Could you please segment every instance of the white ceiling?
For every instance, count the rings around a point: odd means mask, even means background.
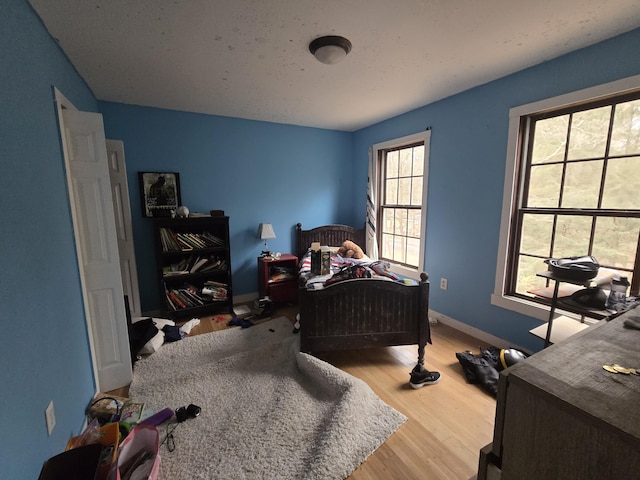
[[[640,1],[634,0],[216,0],[29,0],[99,100],[315,127],[352,131],[405,112],[640,26]],[[308,42],[322,35],[342,35],[354,44],[351,52],[343,62],[336,65],[321,64],[309,53]]]

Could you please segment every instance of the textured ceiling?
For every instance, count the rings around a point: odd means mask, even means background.
[[[631,0],[279,0],[29,0],[47,27],[99,100],[323,128],[352,131],[405,112],[640,26],[640,1]],[[316,61],[307,48],[310,41],[321,35],[341,35],[352,41],[353,49],[342,63],[327,66]]]

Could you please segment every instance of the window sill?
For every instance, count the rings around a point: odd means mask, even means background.
[[[420,272],[416,269],[412,269],[400,264],[395,264],[389,261],[391,271],[399,275],[419,281],[420,281]]]

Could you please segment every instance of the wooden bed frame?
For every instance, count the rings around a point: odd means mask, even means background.
[[[423,367],[426,343],[431,343],[428,314],[429,298],[428,274],[422,272],[420,284],[408,285],[382,279],[370,278],[348,280],[339,282],[320,290],[310,291],[303,287],[299,288],[299,299],[301,346],[303,352],[325,351],[414,344],[418,345],[418,357],[417,366]],[[329,225],[306,230],[298,222],[296,230],[296,254],[300,260],[314,241],[329,246],[339,246],[346,240],[351,240],[365,249],[365,231],[342,225]]]

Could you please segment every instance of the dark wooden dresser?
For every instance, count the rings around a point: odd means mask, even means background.
[[[493,442],[480,452],[478,480],[625,480],[640,479],[640,376],[611,373],[603,369],[603,365],[618,364],[622,366],[640,369],[640,331],[623,327],[623,321],[630,316],[640,316],[640,307],[608,322],[604,321],[540,352],[501,373]]]

